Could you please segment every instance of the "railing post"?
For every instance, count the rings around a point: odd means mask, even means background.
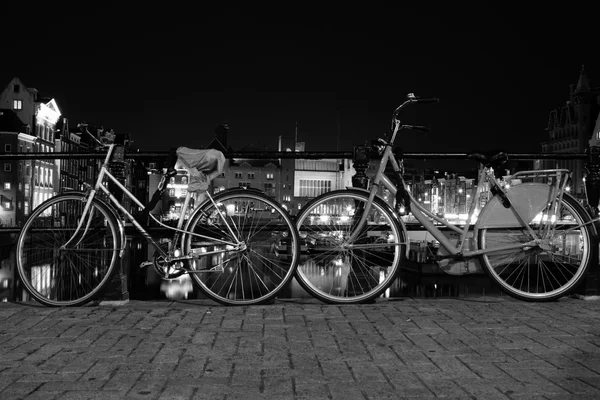
[[[101,303],[108,304],[115,303],[113,304],[125,303],[129,301],[129,292],[128,288],[129,284],[130,264],[130,250],[131,238],[126,236],[125,243],[120,244],[125,250],[123,258],[117,258],[117,269],[108,285],[106,290],[101,296]],[[113,161],[109,167],[110,171],[121,184],[126,185],[127,175],[132,170],[127,166],[128,161],[113,156]],[[109,181],[109,189],[121,204],[124,199],[124,193]],[[123,144],[121,135],[118,135],[115,142],[119,144]],[[120,151],[124,151],[124,147],[121,149],[115,149],[115,152]]]
[[[356,187],[366,189],[368,188],[368,183],[369,179],[366,174],[369,164],[369,146],[355,146],[353,154],[353,166],[356,172],[352,179],[352,183],[353,187]]]
[[[589,156],[585,166],[587,174],[585,181],[585,186],[587,199],[587,208],[593,218],[597,218],[599,214],[598,206],[600,201],[600,141],[594,134],[589,142]],[[598,295],[600,292],[599,280],[600,276],[600,252],[599,250],[600,240],[598,236],[592,237],[592,264],[585,279],[585,283],[582,289],[583,294],[588,295]],[[600,233],[600,224],[596,223],[596,230]]]
[[[367,146],[355,146],[353,153],[353,166],[356,172],[352,178],[352,185],[357,188],[368,189],[368,185],[369,179],[366,172],[369,166],[369,154],[370,148]],[[349,280],[348,287],[349,295],[352,295],[353,288],[371,287],[379,278],[378,276],[373,276],[369,273],[365,273],[364,269],[359,264],[356,269],[353,260],[353,264],[351,267],[354,271],[349,274]],[[363,294],[361,290],[353,295],[358,295]],[[367,303],[373,303],[376,301],[372,300]]]

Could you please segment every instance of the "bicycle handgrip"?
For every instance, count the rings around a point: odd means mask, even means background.
[[[409,125],[408,125],[402,125],[402,126],[403,129],[416,130],[414,131],[429,132],[430,130],[431,129],[425,126]]]
[[[421,103],[439,103],[439,98],[418,98],[417,97],[416,102]]]

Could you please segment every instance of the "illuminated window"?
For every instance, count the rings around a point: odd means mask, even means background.
[[[325,180],[300,180],[299,195],[301,197],[315,197],[327,192],[331,191],[331,181]]]
[[[283,197],[283,200],[287,202],[290,202],[291,200],[291,196],[287,195]]]
[[[25,200],[24,203],[24,215],[29,215],[29,201]]]
[[[9,201],[5,201],[3,204],[4,208],[8,210],[9,209],[11,208],[11,202]]]
[[[13,109],[16,110],[21,110],[22,108],[22,100],[13,100]]]
[[[9,182],[5,182],[4,185],[4,190],[10,190],[11,188],[11,183]]]
[[[266,175],[266,179],[270,180],[274,179],[274,174],[272,173],[267,173]]]
[[[175,197],[175,189],[169,189],[169,196],[171,197]]]

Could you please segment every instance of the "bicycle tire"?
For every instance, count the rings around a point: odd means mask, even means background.
[[[229,253],[227,246],[208,242],[188,234],[183,234],[182,246],[186,254],[195,253],[200,255],[188,263],[192,280],[206,296],[219,303],[226,305],[243,305],[264,304],[274,299],[289,283],[295,272],[300,247],[298,234],[294,224],[286,210],[275,200],[256,190],[233,189],[216,194],[213,198],[214,204],[208,199],[193,212],[186,227],[186,231],[199,233],[219,239],[235,242],[239,240],[246,244],[246,249]],[[200,256],[203,251],[218,251],[222,249],[222,253],[210,256]],[[219,215],[221,214],[233,229],[233,237]]]
[[[592,220],[582,206],[569,194],[565,193],[555,215],[555,228],[552,234],[547,234],[540,246],[495,252],[484,254],[480,257],[482,266],[490,278],[499,286],[502,291],[517,299],[534,302],[553,301],[574,291],[584,280],[592,260],[592,244],[593,228],[591,224],[580,226]],[[490,201],[487,221],[478,228],[478,245],[481,250],[516,242],[527,243],[532,237],[523,225],[514,217],[508,217],[506,209],[496,197]],[[523,210],[526,219],[532,229],[539,231],[547,225],[546,221],[554,219],[547,206],[551,197],[551,187],[547,185],[531,184],[522,184],[510,189],[509,195],[512,203]]]
[[[114,273],[119,249],[120,236],[117,222],[111,209],[101,201],[94,199],[91,204],[89,225],[84,234],[79,233],[76,241],[72,241],[73,248],[62,248],[73,234],[85,206],[86,197],[84,193],[75,192],[54,196],[35,208],[21,230],[17,243],[17,271],[25,289],[36,301],[47,306],[60,307],[81,306],[96,298],[105,288]]]
[[[344,247],[344,240],[347,239],[352,229],[352,224],[358,222],[359,214],[356,210],[364,209],[369,197],[369,192],[351,189],[327,192],[309,202],[297,217],[297,227],[301,236],[306,242],[306,252],[302,254],[296,273],[297,282],[310,294],[323,302],[331,304],[348,304],[369,302],[378,297],[393,283],[404,263],[408,237],[389,205],[379,198],[375,196],[368,218],[368,223],[352,245],[357,247]]]

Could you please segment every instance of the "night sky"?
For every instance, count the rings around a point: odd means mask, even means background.
[[[54,97],[71,124],[84,120],[130,134],[142,151],[163,151],[170,147],[207,145],[218,123],[230,124],[229,144],[236,150],[255,142],[276,150],[278,135],[293,135],[298,121],[300,141],[306,141],[306,151],[346,150],[387,133],[392,110],[411,92],[424,97],[440,97],[440,104],[418,106],[405,114],[407,122],[431,126],[430,133],[408,132],[399,144],[406,151],[462,151],[503,149],[510,152],[541,152],[539,142],[547,139],[546,127],[550,110],[568,100],[569,85],[576,83],[583,63],[592,83],[600,81],[600,66],[597,27],[590,10],[560,11],[511,9],[490,8],[440,9],[430,2],[420,6],[398,6],[392,9],[310,9],[303,3],[272,9],[208,8],[197,3],[198,9],[93,10],[79,13],[74,8],[59,13],[30,29],[16,29],[30,20],[11,17],[14,35],[4,34],[2,61],[0,65],[0,86],[4,87],[14,75],[46,96]]]

